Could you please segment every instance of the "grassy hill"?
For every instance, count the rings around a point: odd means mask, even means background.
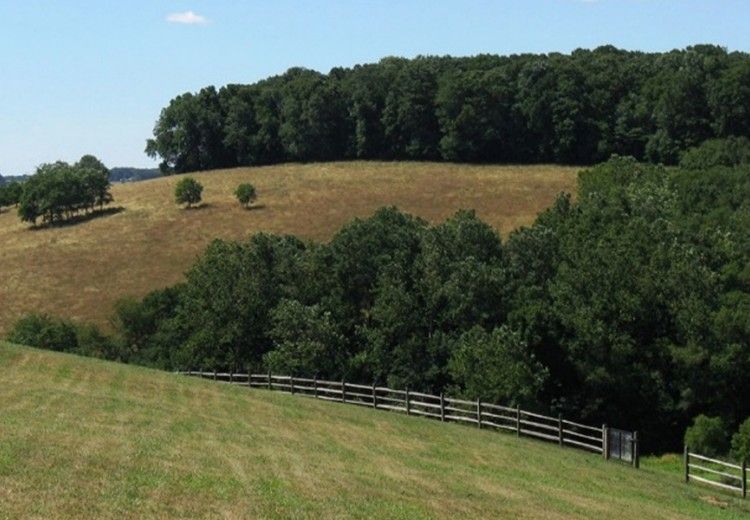
[[[711,490],[681,483],[678,458],[645,462],[641,471],[602,461],[601,457],[508,435],[363,408],[214,383],[136,367],[0,344],[0,518],[409,518],[528,518],[567,519],[588,518],[631,519],[748,518],[750,504]]]
[[[185,212],[173,203],[174,186],[179,176],[113,186],[114,203],[124,211],[74,225],[52,229],[30,230],[11,210],[0,214],[0,333],[4,332],[23,312],[36,311],[107,325],[115,301],[126,294],[139,297],[152,290],[180,282],[185,271],[213,238],[240,239],[258,231],[294,234],[306,238],[324,240],[355,216],[366,216],[382,205],[393,205],[433,222],[441,221],[463,207],[476,209],[480,217],[505,233],[520,225],[527,224],[562,191],[574,191],[577,168],[553,166],[480,166],[426,163],[343,162],[324,164],[293,164],[200,173],[195,175],[204,186],[204,208]],[[240,182],[253,182],[259,191],[258,209],[243,211],[232,195]]]

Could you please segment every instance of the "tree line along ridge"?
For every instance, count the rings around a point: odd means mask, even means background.
[[[615,154],[672,165],[679,160],[680,152],[712,138],[750,136],[750,55],[709,45],[699,45],[662,53],[629,52],[609,46],[563,54],[524,54],[508,56],[385,58],[377,63],[333,68],[327,75],[298,67],[250,85],[234,84],[178,95],[162,110],[146,148],[147,154],[160,159],[163,172],[180,172],[293,161],[315,161],[353,159],[436,160],[467,162],[550,162],[572,164],[595,164]]]

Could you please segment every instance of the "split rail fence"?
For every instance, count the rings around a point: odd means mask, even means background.
[[[747,477],[747,463],[735,464],[703,456],[689,451],[689,446],[684,447],[684,466],[685,482],[696,481],[707,485],[738,493],[746,499],[748,486]]]
[[[381,386],[357,384],[341,381],[332,381],[267,374],[242,374],[227,372],[186,371],[179,374],[204,378],[226,383],[286,392],[326,400],[353,404],[429,418],[446,422],[457,422],[475,425],[479,428],[500,430],[555,443],[562,447],[566,446],[600,454],[606,459],[624,460],[637,468],[639,464],[638,432],[627,432],[628,450],[622,449],[623,435],[612,435],[610,431],[619,432],[604,425],[599,427],[582,424],[565,419],[561,416],[552,417],[524,410],[519,407],[508,407],[476,400],[472,401],[405,390],[397,390]],[[616,454],[611,458],[614,445]],[[619,444],[612,441],[619,440]]]

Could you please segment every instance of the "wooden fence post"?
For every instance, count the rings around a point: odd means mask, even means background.
[[[638,432],[634,430],[631,443],[631,454],[633,467],[636,469],[639,469],[639,439]]]
[[[290,383],[291,393],[293,396],[295,392],[294,385],[294,381],[293,376],[290,375],[289,377]]]
[[[520,437],[521,433],[521,415],[520,406],[516,406],[516,429],[517,437]]]
[[[441,422],[445,422],[445,410],[444,395],[441,391],[440,396],[440,416]]]
[[[213,372],[213,380],[216,381],[217,379],[217,372],[215,369]]]
[[[684,451],[684,472],[685,482],[689,484],[689,447],[685,444]]]
[[[318,398],[318,384],[317,375],[315,375],[314,378],[313,382],[314,390],[314,397],[317,398]]]
[[[345,381],[343,378],[341,382],[342,396],[342,402],[346,402],[346,394]]]
[[[251,368],[249,364],[246,368],[247,370],[247,383],[248,387],[250,387],[252,386],[251,381]]]
[[[229,379],[229,383],[232,384],[234,379],[234,375],[233,370],[230,370]]]
[[[609,431],[607,425],[603,423],[602,428],[602,451],[604,459],[607,460],[609,459],[609,440],[608,435]]]
[[[747,464],[746,460],[743,460],[742,465],[742,493],[743,499],[748,497],[747,496]]]
[[[406,414],[410,416],[410,396],[408,387],[407,386],[405,393],[405,398]]]
[[[267,377],[267,381],[268,389],[271,390],[272,390],[272,381],[271,374],[272,373],[268,372]]]
[[[477,408],[477,414],[478,428],[481,429],[482,427],[482,422],[481,405],[481,401],[478,397],[476,406]]]
[[[558,417],[558,431],[559,447],[563,447],[564,443],[564,439],[563,422],[562,414],[561,413]]]
[[[372,406],[373,408],[377,408],[377,402],[376,389],[376,385],[374,382],[372,385]]]

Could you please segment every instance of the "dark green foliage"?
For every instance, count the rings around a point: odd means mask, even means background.
[[[17,181],[3,184],[0,184],[0,209],[7,206],[14,206],[18,204],[22,194],[23,188],[21,183]]]
[[[163,160],[159,167],[163,173],[185,172],[232,165],[230,153],[225,145],[222,129],[226,115],[223,102],[214,87],[203,88],[198,94],[184,94],[172,100],[167,108],[163,109],[154,131],[155,139],[147,141],[146,153],[152,157],[160,156]]]
[[[110,191],[109,173],[106,167],[92,155],[82,157],[76,164],[71,165],[61,161],[40,166],[35,173],[23,183],[18,203],[18,213],[21,220],[35,224],[41,217],[43,224],[53,224],[72,219],[82,214],[90,214],[97,206],[100,211],[113,201]]]
[[[729,445],[726,426],[720,417],[709,417],[702,414],[694,418],[693,423],[685,432],[684,441],[691,451],[710,457],[717,457],[724,456],[727,452]]]
[[[731,443],[732,449],[731,453],[736,460],[743,461],[750,464],[750,418],[747,418],[740,426],[738,431],[733,435]]]
[[[89,324],[76,325],[76,341],[77,347],[73,352],[77,354],[111,360],[115,359],[119,359],[119,348],[115,340],[101,332],[96,326]]]
[[[173,320],[182,286],[177,286],[151,292],[142,300],[126,298],[117,302],[112,323],[118,334],[119,344],[114,359],[164,368],[178,366],[173,359],[174,350],[170,347],[181,339],[173,335]]]
[[[498,56],[387,58],[375,64],[333,69],[326,75],[299,67],[251,85],[229,85],[217,91],[213,86],[175,97],[162,111],[146,148],[150,156],[162,158],[162,169],[170,173],[225,167],[295,161],[351,159],[406,159],[486,162],[551,162],[591,164],[618,154],[670,164],[677,163],[681,151],[715,137],[750,136],[750,55],[703,44],[668,53],[625,52],[610,46],[564,54]]]
[[[746,137],[730,137],[720,139],[711,139],[702,143],[701,145],[690,149],[683,153],[680,160],[680,166],[686,169],[699,170],[706,169],[718,166],[724,166],[731,167],[750,163],[750,140]]]
[[[251,204],[257,199],[257,195],[255,187],[251,184],[243,183],[238,186],[235,192],[235,194],[238,200],[243,206],[247,208]]]
[[[300,259],[306,252],[305,245],[295,238],[258,234],[245,244],[214,240],[205,254],[187,274],[187,281],[181,292],[173,323],[183,338],[184,347],[180,354],[180,366],[219,366],[239,368],[252,364],[258,368],[264,353],[271,349],[272,311],[284,297],[304,300],[304,266]]]
[[[116,347],[112,339],[103,334],[98,328],[92,325],[78,325],[65,320],[61,320],[42,314],[30,314],[23,317],[16,322],[8,336],[8,340],[15,343],[52,350],[108,359],[116,359]]]
[[[189,209],[192,205],[200,203],[202,199],[203,186],[192,177],[185,177],[178,181],[175,187],[175,200],[177,204],[186,204]]]
[[[535,406],[539,401],[539,394],[546,383],[547,375],[545,367],[535,360],[531,351],[520,335],[503,326],[488,332],[477,326],[460,337],[451,355],[448,366],[451,375],[458,391],[473,398],[480,398],[486,402],[503,403],[509,406]]]
[[[282,374],[296,374],[304,376],[325,374],[329,377],[339,378],[344,374],[345,360],[343,353],[345,339],[338,331],[330,313],[323,311],[319,305],[306,306],[295,300],[282,300],[272,312],[272,327],[270,333],[274,348],[263,356],[264,362],[270,372]]]
[[[76,331],[73,324],[63,320],[59,320],[43,314],[30,314],[16,321],[7,339],[12,342],[57,351],[72,351],[76,349],[77,345]]]

